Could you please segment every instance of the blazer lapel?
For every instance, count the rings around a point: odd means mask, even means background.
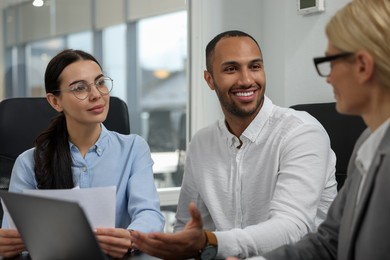
[[[380,163],[380,159],[377,153],[372,163],[369,171],[367,174],[365,181],[361,190],[360,199],[361,200],[357,203],[355,207],[355,211],[352,218],[351,217],[352,222],[351,227],[351,241],[355,239],[356,233],[360,224],[360,222],[362,218],[363,217],[373,189],[378,167]],[[357,193],[356,191],[355,202],[356,204]]]
[[[351,223],[356,211],[356,200],[360,185],[362,177],[355,165],[355,161],[357,153],[357,151],[361,145],[367,138],[370,134],[369,128],[365,130],[362,134],[358,140],[356,144],[353,152],[350,159],[347,172],[347,179],[341,191],[346,193],[346,199],[343,210],[339,233],[338,244],[338,259],[348,259],[348,255],[350,254],[351,242],[351,235],[355,224]]]

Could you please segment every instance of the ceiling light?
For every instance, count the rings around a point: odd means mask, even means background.
[[[159,70],[155,70],[153,74],[156,78],[161,79],[161,80],[164,79],[168,78],[170,76],[170,72],[167,70],[161,69],[157,69]]]
[[[34,0],[32,4],[34,5],[32,6],[39,7],[43,6],[44,3],[43,0]]]

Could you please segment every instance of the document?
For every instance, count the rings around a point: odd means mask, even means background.
[[[105,227],[115,227],[116,196],[116,186],[111,186],[109,187],[81,188],[77,187],[73,189],[40,190],[24,190],[23,193],[28,194],[56,199],[71,201],[79,203],[91,225],[92,228]],[[4,213],[7,219],[10,229],[16,229],[15,225],[12,220],[4,204],[3,203]]]

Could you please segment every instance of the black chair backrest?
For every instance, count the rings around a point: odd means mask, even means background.
[[[35,138],[48,126],[50,122],[58,113],[52,108],[44,97],[23,97],[21,98],[12,98],[6,99],[0,102],[0,189],[8,189],[9,179],[14,162],[18,155],[24,151],[34,146]],[[110,107],[107,118],[104,124],[108,129],[125,134],[130,134],[130,126],[128,110],[126,103],[119,98],[110,96]]]
[[[157,110],[149,112],[149,122],[148,129],[149,127],[147,141],[149,145],[152,152],[158,152],[173,151],[175,150],[174,133],[172,125],[171,114],[171,110]]]
[[[336,103],[332,102],[330,103],[325,103],[303,104],[295,105],[290,107],[296,110],[306,111],[318,120],[323,125],[329,136],[332,149],[335,153],[337,158],[336,165],[336,177],[338,184],[338,191],[344,183],[347,173],[347,167],[356,141],[366,127],[365,123],[360,116],[356,116],[342,115],[336,111]]]
[[[110,106],[108,114],[106,119],[103,124],[104,124],[107,129],[123,134],[130,134],[130,122],[128,109],[127,105],[124,101],[117,97],[111,96],[110,99]]]

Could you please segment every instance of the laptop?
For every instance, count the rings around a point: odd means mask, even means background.
[[[78,203],[32,195],[0,191],[0,196],[16,226],[32,259],[45,260],[83,260],[87,259],[106,260],[110,258],[102,251],[91,227],[83,210]]]

